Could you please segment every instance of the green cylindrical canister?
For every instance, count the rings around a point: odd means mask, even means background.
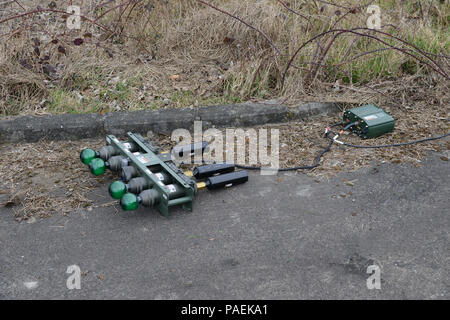
[[[86,148],[88,149],[83,149],[80,154],[80,159],[85,165],[89,165],[90,162],[97,157],[97,152],[92,149]]]
[[[105,171],[105,167],[106,169],[105,163],[102,159],[98,158],[95,158],[91,160],[89,164],[90,170],[95,176],[97,176],[102,175]]]
[[[82,150],[80,154],[80,158],[83,163],[87,165],[95,158],[100,158],[104,161],[108,161],[111,157],[116,156],[120,154],[120,150],[112,145],[108,145],[100,147],[98,151],[88,148]],[[131,152],[135,152],[139,150],[139,147],[133,142],[126,142],[122,144],[122,145]]]
[[[115,199],[121,199],[123,195],[127,192],[127,186],[121,181],[115,181],[110,185],[109,190],[110,195]]]
[[[160,200],[161,195],[156,189],[152,188],[141,191],[138,196],[132,193],[125,193],[121,198],[120,202],[122,209],[128,211],[137,209],[139,203],[147,207],[152,207],[158,204]],[[169,192],[169,199],[175,199],[181,197],[185,194],[185,189],[177,184],[171,184],[166,186]],[[123,186],[119,186],[117,183],[117,190],[118,188],[117,196],[123,191]],[[115,191],[116,186],[114,186]]]
[[[139,201],[138,197],[134,194],[130,193],[125,193],[122,197],[120,201],[120,204],[123,210],[127,211],[136,210],[138,207]]]

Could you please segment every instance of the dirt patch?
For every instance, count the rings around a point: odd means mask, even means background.
[[[1,146],[2,160],[0,164],[0,169],[2,180],[0,188],[8,197],[1,205],[12,208],[18,221],[29,218],[33,216],[46,217],[56,212],[63,214],[72,211],[90,206],[92,203],[86,196],[89,191],[97,187],[103,181],[104,177],[98,178],[88,175],[80,164],[78,156],[80,148],[89,145],[98,146],[102,143],[98,140],[95,141],[65,142],[41,142],[34,144],[18,144]]]
[[[73,1],[30,0],[21,2],[5,1],[0,4],[0,115],[107,112],[231,103],[252,100],[281,98],[289,103],[296,101],[363,101],[376,99],[386,104],[392,95],[380,94],[379,81],[390,83],[396,79],[413,88],[416,77],[424,77],[423,88],[434,87],[449,80],[448,29],[449,5],[444,1],[376,1],[382,13],[381,30],[358,30],[367,26],[369,1],[275,1],[269,0],[247,1],[232,0],[208,1],[197,0],[175,1],[128,0],[120,1],[82,1],[78,4],[84,17],[80,29],[67,29],[66,9]],[[409,97],[406,93],[397,103],[402,103]],[[334,32],[343,29],[347,32]]]

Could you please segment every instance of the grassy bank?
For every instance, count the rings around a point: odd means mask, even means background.
[[[398,1],[390,0],[368,1],[286,1],[268,0],[252,1],[226,0],[208,2],[192,0],[147,1],[98,1],[96,6],[88,6],[79,1],[83,17],[80,30],[66,29],[67,15],[62,14],[71,1],[8,2],[0,5],[0,115],[101,112],[204,105],[276,98],[289,102],[318,100],[407,105],[425,97],[443,105],[448,104],[449,45],[449,1]],[[366,28],[370,14],[366,9],[371,3],[380,6],[381,30],[355,29]]]

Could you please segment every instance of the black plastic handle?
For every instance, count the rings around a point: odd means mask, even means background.
[[[210,177],[214,175],[221,174],[229,173],[234,171],[236,166],[232,163],[218,163],[216,164],[212,164],[195,167],[193,170],[193,176],[197,179],[202,179]]]
[[[209,177],[206,181],[206,186],[209,190],[220,189],[218,188],[229,187],[235,185],[244,183],[248,181],[248,173],[244,170],[240,171],[238,171],[230,173]]]
[[[176,154],[179,158],[184,156],[184,154],[188,154],[191,156],[200,151],[202,155],[203,153],[208,146],[208,143],[205,141],[201,141],[203,142],[199,142],[193,143],[189,145],[176,146],[172,148],[172,153]]]

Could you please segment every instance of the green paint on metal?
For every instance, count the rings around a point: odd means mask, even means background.
[[[89,163],[90,171],[96,176],[102,175],[105,171],[105,163],[102,159],[98,158],[95,158]]]
[[[127,193],[123,195],[120,201],[120,204],[123,210],[128,211],[136,210],[138,207],[139,202],[137,196],[131,193]]]
[[[83,163],[87,165],[95,158],[96,158],[96,152],[93,150],[88,148],[83,150],[82,151],[80,154],[80,158],[82,162]]]
[[[115,181],[110,185],[109,190],[110,195],[115,199],[121,199],[122,197],[127,191],[126,184],[121,181]]]
[[[389,132],[394,129],[395,121],[393,117],[383,110],[373,104],[369,104],[356,108],[351,109],[344,112],[343,117],[344,123],[350,123],[358,121],[360,123],[352,128],[350,129],[364,139],[376,137]]]
[[[145,178],[152,187],[160,195],[159,200],[155,207],[163,216],[168,216],[169,207],[177,203],[170,202],[171,198],[171,193],[164,183],[157,177],[156,173],[161,173],[166,176],[170,177],[171,183],[177,183],[183,191],[184,196],[183,201],[178,204],[183,204],[183,208],[187,210],[192,210],[192,203],[194,199],[195,191],[194,187],[196,183],[190,184],[188,181],[192,180],[184,176],[183,171],[175,166],[172,162],[170,157],[166,157],[156,149],[151,146],[142,136],[128,132],[129,142],[134,143],[139,152],[135,153],[130,152],[114,135],[107,135],[107,142],[119,151],[120,154],[129,159],[129,165],[136,169],[138,176]],[[123,199],[128,201],[131,197],[126,193],[121,200],[121,204]],[[155,172],[153,168],[158,168]]]
[[[133,168],[133,176],[145,180],[138,185],[134,185],[134,189],[130,189],[125,183],[129,180],[113,182],[109,187],[109,193],[115,199],[120,199],[120,204],[124,210],[135,210],[139,204],[157,209],[163,216],[168,216],[169,207],[176,205],[182,205],[184,210],[191,210],[196,190],[195,180],[185,175],[182,170],[174,164],[170,153],[161,153],[158,148],[154,147],[151,142],[139,135],[128,132],[128,141],[119,141],[114,135],[106,135],[106,141],[107,145],[101,148],[97,152],[91,149],[85,149],[80,153],[80,158],[83,163],[88,164],[91,172],[97,176],[102,175],[107,168],[113,171]],[[152,201],[145,201],[139,196],[129,191],[138,190],[143,194],[149,187],[152,191]]]

